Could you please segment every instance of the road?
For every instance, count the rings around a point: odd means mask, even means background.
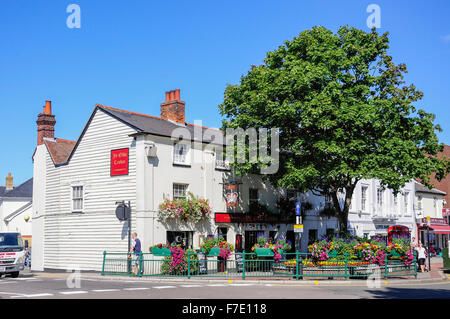
[[[172,282],[168,281],[160,282],[122,278],[110,280],[97,276],[80,277],[80,281],[71,280],[67,281],[69,274],[63,273],[50,273],[22,275],[18,278],[4,277],[0,279],[0,299],[7,299],[145,299],[283,299],[369,299],[386,298],[390,299],[403,298],[416,298],[420,299],[433,298],[450,298],[450,281],[445,281],[426,283],[421,282],[387,284],[383,281],[380,288],[368,288],[364,281],[353,284],[328,284],[311,282],[311,284],[259,284],[254,282],[242,283],[227,282],[223,283],[193,282]]]

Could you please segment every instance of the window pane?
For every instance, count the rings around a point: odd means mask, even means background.
[[[174,162],[179,163],[186,163],[187,161],[187,156],[189,149],[189,144],[177,143],[174,146],[174,159],[173,157]]]
[[[188,185],[182,184],[173,184],[173,195],[174,199],[179,198],[186,198],[186,194],[187,188]]]

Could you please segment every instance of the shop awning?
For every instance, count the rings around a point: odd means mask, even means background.
[[[438,225],[431,225],[430,228],[433,229],[436,234],[450,234],[450,226]]]

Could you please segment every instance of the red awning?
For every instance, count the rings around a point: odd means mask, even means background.
[[[432,228],[435,232],[437,234],[450,234],[450,226],[438,225],[431,225],[430,228]]]

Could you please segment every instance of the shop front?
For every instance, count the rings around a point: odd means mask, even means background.
[[[431,218],[428,222],[427,218],[421,218],[418,223],[418,237],[421,243],[428,247],[428,241],[430,244],[432,254],[433,252],[439,254],[443,248],[447,248],[450,237],[450,227],[449,222],[447,218]]]
[[[293,239],[293,221],[276,214],[265,216],[255,216],[250,214],[238,213],[215,213],[215,223],[219,229],[224,228],[229,229],[229,235],[234,234],[234,238],[228,237],[229,242],[234,242],[237,252],[245,251],[246,252],[251,252],[252,247],[256,244],[258,238],[261,234],[273,241],[279,236],[283,236],[292,242],[293,250],[295,250],[295,242]]]

